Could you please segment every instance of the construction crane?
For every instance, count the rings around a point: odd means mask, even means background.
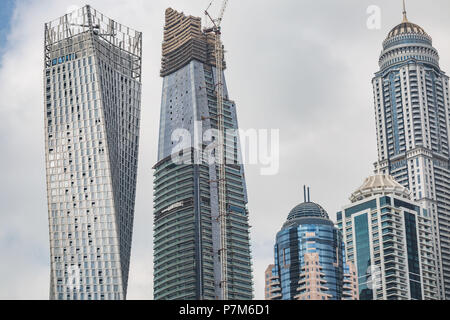
[[[216,79],[217,102],[218,142],[217,140],[218,148],[217,147],[218,154],[217,158],[218,166],[218,193],[220,236],[220,247],[219,251],[221,268],[221,280],[220,285],[222,296],[222,300],[228,300],[228,273],[227,234],[227,218],[226,195],[225,141],[224,108],[223,91],[224,87],[223,82],[223,63],[224,51],[221,39],[221,25],[228,2],[228,0],[224,0],[222,6],[219,16],[216,20],[212,18],[208,11],[214,1],[213,0],[205,11],[205,15],[211,20],[213,26],[204,30],[205,33],[213,32],[215,36]]]

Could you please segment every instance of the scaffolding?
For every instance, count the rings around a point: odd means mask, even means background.
[[[122,59],[131,59],[130,73],[134,79],[138,79],[140,82],[142,71],[142,33],[121,24],[109,18],[88,5],[83,7],[45,24],[45,41],[44,45],[45,51],[45,68],[51,67],[53,60],[68,53],[64,53],[63,43],[70,47],[71,45],[84,35],[93,35],[115,48],[113,59],[119,61]]]
[[[218,188],[220,235],[221,240],[219,252],[221,265],[221,282],[220,282],[222,297],[223,300],[228,300],[228,265],[227,221],[226,188],[226,174],[225,143],[225,137],[223,89],[224,89],[223,78],[223,61],[224,51],[221,39],[221,25],[228,1],[224,0],[221,11],[217,19],[212,18],[208,11],[211,6],[212,1],[205,13],[213,23],[213,28],[205,29],[205,33],[214,32],[215,36],[216,77],[217,105],[218,139],[218,154],[217,158],[218,168]]]

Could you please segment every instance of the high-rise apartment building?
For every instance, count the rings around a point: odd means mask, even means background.
[[[347,260],[347,259],[344,253],[344,270],[343,291],[343,295],[342,300],[359,300],[358,280],[357,271],[355,266],[352,262]]]
[[[357,300],[358,296],[355,270],[352,264],[346,264],[344,246],[341,233],[329,218],[325,210],[319,205],[308,201],[298,205],[290,213],[286,222],[276,236],[275,253],[275,263],[267,268],[265,275],[265,300]]]
[[[402,22],[390,31],[383,44],[383,48],[379,61],[380,70],[375,75],[373,83],[378,149],[378,161],[376,165],[376,172],[392,175],[399,183],[410,190],[414,199],[418,201],[427,211],[432,219],[435,244],[434,248],[438,263],[438,284],[441,298],[450,298],[450,171],[449,136],[450,116],[449,77],[440,69],[438,52],[433,46],[432,39],[423,28],[408,21],[405,9]]]
[[[275,265],[271,264],[267,268],[265,272],[265,285],[264,294],[265,300],[276,300],[276,299],[281,297],[281,289],[280,284],[278,279],[279,278],[274,275],[274,271]]]
[[[433,247],[432,226],[427,210],[422,208],[418,203],[411,201],[409,191],[388,175],[376,175],[366,179],[363,185],[353,193],[350,199],[352,203],[344,207],[342,211],[337,213],[338,226],[342,233],[345,245],[346,259],[356,267],[358,284],[358,289],[360,300],[434,300],[439,298],[437,287],[436,271],[437,271]]]
[[[86,6],[45,25],[44,89],[45,93],[45,139],[50,240],[51,268],[50,298],[64,300],[126,299],[132,237],[137,173],[140,115],[142,34],[116,22],[90,7]]]
[[[215,148],[209,148],[216,139],[212,130],[218,128],[217,93],[217,82],[214,33],[203,31],[200,18],[185,15],[169,8],[166,12],[166,18],[162,48],[162,65],[161,74],[163,82],[158,157],[154,175],[154,299],[161,300],[253,299],[253,288],[246,187],[244,172],[240,159],[239,139],[237,135],[227,135],[227,159],[235,159],[226,163],[226,244],[227,256],[226,267],[227,281],[225,285],[222,277],[223,261],[220,261],[221,237],[221,226],[219,222],[218,161],[212,161],[206,154],[215,156]],[[238,128],[235,103],[229,99],[226,84],[222,84],[224,88],[224,122],[226,131]],[[223,296],[221,288],[227,284],[228,296]]]

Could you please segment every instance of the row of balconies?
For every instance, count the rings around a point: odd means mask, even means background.
[[[171,230],[176,230],[175,228],[179,222],[184,220],[191,221],[193,220],[194,212],[192,201],[187,203],[183,203],[183,206],[174,209],[179,209],[169,214],[167,214],[162,218],[158,219],[158,223],[155,224],[154,231],[155,232],[154,236],[156,236],[160,233],[164,232],[165,233]]]
[[[190,239],[194,239],[195,228],[194,227],[191,222],[182,233],[180,233],[179,230],[173,233],[175,235],[167,235],[167,238],[165,235],[161,238],[155,236],[155,251],[158,250],[162,250],[167,249],[167,248],[172,246],[174,243],[179,242],[177,243],[192,241],[194,241]]]
[[[189,272],[195,272],[194,250],[187,251],[191,255],[186,254],[175,259],[170,262],[164,263],[162,267],[157,266],[155,262],[154,268],[154,272],[159,276],[155,278],[155,283],[157,283],[160,277],[165,276],[169,276],[174,273],[185,274],[189,274]]]
[[[181,213],[178,213],[176,216],[174,215],[167,216],[156,223],[154,229],[154,237],[157,238],[161,235],[169,237],[172,234],[177,234],[180,230],[180,226],[191,224],[191,226],[194,222],[194,214],[192,210],[185,210]],[[170,223],[166,221],[167,217],[174,217]]]
[[[185,251],[186,250],[193,250],[194,246],[192,242],[188,242],[180,243],[180,241],[174,241],[174,244],[169,248],[164,250],[157,253],[155,253],[154,261],[155,265],[159,264],[160,260],[163,264],[166,259],[170,259],[171,257],[176,256],[180,253]]]

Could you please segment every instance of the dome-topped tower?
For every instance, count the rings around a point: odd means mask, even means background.
[[[316,217],[329,219],[329,217],[326,211],[319,205],[315,203],[311,202],[307,202],[300,204],[293,208],[289,214],[287,221],[288,219],[288,221],[301,218],[312,217]]]
[[[383,174],[384,175],[379,174],[367,178],[362,186],[355,191],[351,196],[350,199],[353,203],[376,195],[390,194],[394,194],[398,196],[410,200],[410,194],[409,190],[397,182],[392,176]]]
[[[305,198],[303,203],[299,204],[292,209],[289,214],[283,228],[289,228],[296,225],[316,223],[319,224],[333,225],[333,223],[330,219],[328,214],[323,207],[316,203],[310,201],[309,188],[306,194],[306,186],[305,189]]]
[[[406,34],[413,34],[424,35],[428,36],[424,29],[421,27],[415,24],[408,21],[405,3],[403,0],[403,22],[398,25],[391,30],[388,35],[388,39],[399,35]]]
[[[450,148],[448,118],[450,111],[449,94],[449,78],[439,65],[439,55],[429,34],[420,26],[411,22],[403,6],[403,19],[387,34],[379,60],[379,69],[372,80],[373,88],[375,124],[377,136],[378,159],[375,165],[376,172],[390,175],[400,184],[411,192],[411,199],[420,203],[431,216],[435,253],[439,257],[450,257],[450,232],[441,221],[450,221],[450,195],[446,187],[450,178],[448,167],[450,160]],[[352,195],[351,201],[362,200],[373,194],[394,191],[393,195],[407,202],[407,192],[391,181],[389,177],[378,176],[369,178],[365,184]],[[439,275],[436,280],[441,296],[450,299],[450,259],[443,259],[437,263]],[[435,21],[438,28],[440,21]]]
[[[294,207],[290,212],[286,221],[276,236],[275,251],[275,262],[270,271],[271,276],[269,295],[272,300],[341,300],[344,296],[344,291],[347,297],[349,289],[344,286],[344,275],[346,280],[349,273],[347,264],[344,271],[345,258],[343,254],[344,246],[342,235],[329,217],[326,211],[318,204],[310,201],[309,188],[304,187],[304,202]],[[356,288],[356,280],[353,287]],[[320,286],[315,285],[320,282]]]
[[[436,67],[439,67],[439,56],[437,51],[432,45],[432,39],[422,27],[409,21],[407,17],[405,2],[403,2],[403,19],[401,23],[396,26],[389,32],[387,37],[383,43],[383,50],[380,56],[379,63],[382,70],[384,70],[403,63],[414,60],[423,63],[427,63]]]
[[[428,36],[428,35],[423,28],[415,24],[408,21],[405,22],[405,21],[395,27],[390,31],[388,35],[388,39],[397,36],[407,34],[412,34],[423,35]]]

